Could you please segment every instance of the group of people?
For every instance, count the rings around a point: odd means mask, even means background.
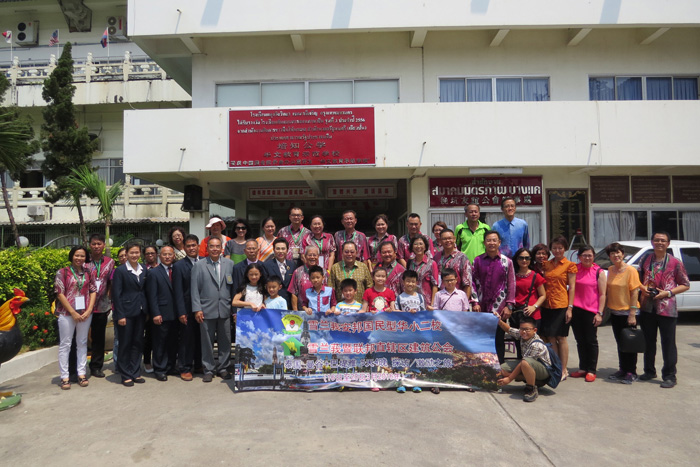
[[[236,308],[296,310],[310,315],[431,310],[490,312],[500,317],[495,336],[496,353],[502,368],[498,382],[503,385],[517,379],[526,381],[525,401],[537,399],[537,390],[549,377],[552,363],[547,342],[562,362],[562,379],[579,377],[595,381],[598,355],[597,328],[608,313],[619,348],[623,329],[640,323],[647,341],[642,381],[656,378],[655,359],[657,329],[661,335],[664,362],[661,387],[676,386],[675,296],[690,288],[684,265],[666,252],[671,239],[664,231],[653,234],[654,253],[643,260],[641,273],[624,263],[624,249],[616,242],[605,248],[613,264],[605,275],[593,261],[596,251],[589,245],[578,250],[578,265],[564,257],[569,244],[563,236],[530,248],[528,223],[516,217],[516,199],[504,198],[501,206],[504,217],[491,227],[480,221],[480,206],[472,204],[465,207],[466,221],[452,230],[440,221],[433,226],[434,241],[422,233],[420,215],[408,214],[405,234],[399,238],[388,233],[389,219],[383,213],[373,220],[375,233],[369,237],[355,229],[358,215],[350,209],[342,214],[343,230],[327,234],[322,216],[312,216],[307,230],[302,209],[293,206],[289,212],[290,224],[278,230],[273,218],[262,220],[260,237],[253,239],[246,220],[234,220],[235,238],[225,236],[226,223],[214,215],[206,226],[210,234],[202,240],[176,226],[170,232],[168,246],[145,248],[134,242],[119,252],[119,266],[103,255],[104,237],[97,234],[90,237],[90,248],[74,247],[69,254],[71,265],[56,273],[60,337],[59,358],[62,389],[70,388],[69,352],[74,333],[77,352],[77,382],[87,386],[86,361],[87,331],[92,328],[91,376],[103,377],[104,335],[108,311],[113,310],[116,331],[115,364],[125,386],[142,383],[141,362],[162,382],[171,374],[190,382],[195,372],[203,373],[203,382],[210,382],[215,375],[229,380],[232,323]],[[619,371],[609,377],[627,384],[637,381],[636,354],[619,351]],[[569,327],[574,331],[579,357],[579,370],[567,373]],[[506,336],[519,341],[516,363],[505,361]]]

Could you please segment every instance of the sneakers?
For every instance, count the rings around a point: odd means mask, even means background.
[[[396,393],[400,393],[402,394],[406,392],[406,388],[403,386],[399,386],[396,391],[398,392]]]
[[[415,393],[420,393],[422,392],[422,388],[418,387],[413,387],[412,391]]]
[[[571,373],[570,376],[572,378],[582,378],[586,376],[587,372],[583,370],[578,370],[578,371]]]
[[[523,397],[523,401],[526,402],[533,402],[537,399],[538,395],[538,391],[536,386],[526,385],[525,390]]]
[[[639,379],[639,380],[644,381],[648,381],[657,378],[657,374],[655,373],[648,373],[646,372],[640,376]]]
[[[666,379],[664,379],[662,383],[660,385],[661,388],[671,388],[675,387],[677,383],[676,380]]]
[[[585,377],[585,381],[588,382],[594,382],[596,379],[596,374],[592,373],[587,373]]]
[[[619,380],[621,384],[631,384],[636,381],[638,380],[638,376],[636,374],[632,373],[626,373],[625,377],[624,378]]]
[[[619,380],[623,379],[626,375],[625,371],[619,370],[618,371],[610,375],[609,375],[607,379],[612,380]]]
[[[212,382],[213,378],[213,374],[211,373],[205,373],[203,377],[203,381],[204,383],[208,383]]]

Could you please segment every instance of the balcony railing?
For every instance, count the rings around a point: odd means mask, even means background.
[[[101,58],[94,58],[92,53],[88,53],[85,60],[74,59],[73,83],[82,83],[114,81],[153,80],[165,80],[169,78],[156,62],[146,56],[132,57],[128,50],[123,57]],[[0,73],[4,74],[13,86],[17,86],[43,84],[43,82],[57,66],[56,56],[52,54],[49,61],[27,61],[21,62],[18,57],[14,58],[12,63],[9,67],[0,65]]]

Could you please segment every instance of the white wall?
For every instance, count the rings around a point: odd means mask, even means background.
[[[639,101],[635,102],[591,102],[399,104],[375,106],[375,136],[377,168],[356,170],[371,173],[368,178],[381,176],[378,168],[418,168],[422,145],[426,142],[422,167],[519,167],[562,166],[566,167],[698,165],[696,137],[700,113],[700,101]],[[274,169],[228,171],[228,109],[202,109],[125,111],[125,172],[149,178],[147,174],[169,173],[167,180],[178,180],[210,173],[222,181],[253,180],[257,177],[285,179]],[[344,169],[333,168],[326,171],[330,174]],[[313,171],[324,179],[323,170]]]
[[[130,35],[139,36],[218,34],[226,33],[313,32],[348,30],[380,30],[418,28],[495,28],[515,26],[531,27],[544,26],[609,25],[688,24],[700,22],[700,3],[695,0],[636,0],[632,1],[614,0],[494,0],[446,0],[434,1],[414,0],[305,0],[301,1],[251,0],[128,0],[128,27]]]

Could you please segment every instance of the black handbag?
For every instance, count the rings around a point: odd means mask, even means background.
[[[636,328],[623,328],[621,334],[621,351],[627,353],[643,353],[645,350],[646,344],[642,329]]]
[[[509,319],[509,325],[512,327],[519,328],[520,322],[524,316],[524,312],[527,308],[535,283],[536,275],[534,272],[532,282],[529,289],[527,297],[523,305],[516,305],[513,310],[511,315]]]

